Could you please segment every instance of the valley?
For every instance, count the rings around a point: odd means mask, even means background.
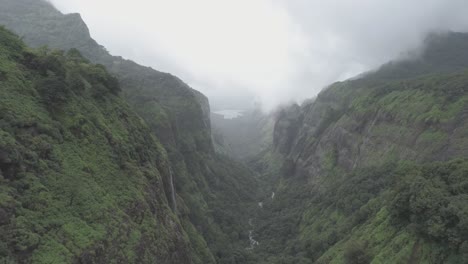
[[[111,54],[93,39],[80,14],[63,14],[48,2],[40,0],[0,0],[0,104],[0,263],[177,263],[264,264],[347,263],[468,263],[468,33],[452,32],[430,35],[421,56],[391,62],[355,78],[330,84],[314,98],[282,106],[268,113],[258,109],[212,113],[208,98],[176,77]]]

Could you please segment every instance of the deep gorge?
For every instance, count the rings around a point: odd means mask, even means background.
[[[110,54],[92,38],[85,23],[78,14],[64,15],[47,2],[32,0],[0,0],[0,63],[0,238],[0,263],[356,263],[466,263],[468,259],[468,66],[468,34],[455,32],[432,36],[420,58],[391,62],[357,78],[331,84],[314,99],[281,107],[268,115],[256,109],[230,121],[211,113],[208,99],[176,77]]]

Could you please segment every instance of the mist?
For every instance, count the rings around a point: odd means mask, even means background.
[[[269,110],[280,104],[293,101],[300,102],[314,96],[327,85],[333,82],[346,79],[375,68],[390,60],[402,58],[410,51],[421,49],[424,38],[429,32],[468,31],[468,2],[461,0],[331,0],[327,1],[311,0],[240,0],[234,1],[212,0],[187,1],[181,0],[135,0],[131,1],[107,0],[50,0],[58,9],[65,13],[79,12],[89,27],[93,37],[113,54],[122,56],[153,68],[179,76],[192,87],[202,92],[209,97],[213,109],[244,109],[259,103],[264,110]]]

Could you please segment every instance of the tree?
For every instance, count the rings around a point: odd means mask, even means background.
[[[66,102],[67,96],[69,93],[69,89],[66,83],[62,79],[52,73],[51,75],[45,78],[38,81],[36,85],[36,89],[41,96],[44,103],[50,108],[57,108]]]
[[[366,251],[366,247],[361,243],[360,242],[352,241],[352,242],[348,243],[347,247],[346,247],[344,255],[345,263],[348,264],[367,264],[371,262],[371,258],[370,257]]]
[[[74,48],[71,48],[66,54],[67,57],[74,61],[79,62],[89,63],[89,62],[81,53],[78,49]]]

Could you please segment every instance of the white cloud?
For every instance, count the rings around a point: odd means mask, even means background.
[[[295,100],[299,101],[315,95],[327,84],[376,67],[410,49],[418,47],[427,32],[435,30],[466,30],[468,26],[467,18],[468,4],[461,0],[311,0],[136,0],[130,1],[108,0],[51,0],[63,12],[80,12],[95,38],[113,53],[179,76],[192,86],[208,95],[216,107],[241,107],[252,102],[253,98],[261,102],[267,110],[280,103]]]

